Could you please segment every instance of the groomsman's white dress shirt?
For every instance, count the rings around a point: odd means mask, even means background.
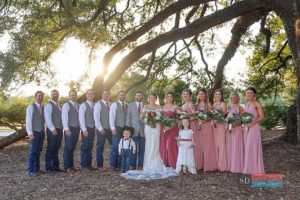
[[[86,131],[87,130],[85,122],[85,113],[87,108],[86,107],[86,103],[82,103],[79,108],[79,117],[80,127],[82,131]],[[93,110],[94,104],[93,102],[89,101],[87,101],[91,109]]]
[[[100,133],[103,129],[100,119],[101,107],[100,101],[98,101],[95,105],[93,113],[94,116],[95,126]],[[103,100],[100,100],[106,105],[108,104],[110,107],[110,102],[107,102]]]
[[[34,110],[33,105],[29,105],[26,110],[26,130],[28,135],[33,135],[32,124],[32,118]],[[40,110],[42,105],[36,102],[35,103]]]
[[[52,121],[52,105],[49,103],[47,103],[44,107],[44,113],[45,121],[46,125],[49,130],[54,131],[55,129],[55,127]],[[54,101],[52,100],[50,101],[59,107],[60,110],[61,108],[59,104],[57,105],[58,104]]]
[[[65,131],[69,130],[68,119],[68,113],[70,109],[69,104],[67,103],[65,103],[62,108],[62,119],[63,127]],[[68,101],[77,109],[78,109],[77,105],[79,104],[76,102],[74,102],[70,100]]]
[[[112,103],[111,108],[110,106],[109,121],[111,130],[116,130],[115,124],[115,120],[117,108],[117,102],[113,102],[115,103]],[[126,103],[119,100],[118,102],[121,104],[121,107],[123,103],[125,107]]]

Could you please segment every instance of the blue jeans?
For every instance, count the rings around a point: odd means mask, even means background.
[[[74,167],[74,153],[78,140],[80,131],[79,127],[69,127],[70,131],[71,131],[71,135],[70,136],[66,136],[65,134],[65,140],[64,157],[64,169],[66,170],[71,168]]]
[[[80,157],[81,157],[81,167],[91,167],[92,165],[92,151],[94,143],[95,133],[94,134],[95,129],[94,128],[86,127],[88,132],[88,136],[84,136],[82,132],[82,141]]]
[[[28,172],[30,173],[34,173],[39,171],[40,169],[40,154],[42,150],[45,135],[44,131],[39,132],[35,131],[33,131],[34,140],[33,138],[33,140],[29,142],[29,146],[28,165]]]
[[[122,149],[121,152],[121,172],[124,173],[128,171],[130,166],[130,158],[132,154],[131,149]]]
[[[104,129],[105,133],[105,134],[100,133],[97,129],[97,140],[96,155],[97,167],[99,168],[103,167],[103,155],[104,147],[106,139],[112,144],[112,133],[110,129]]]
[[[137,153],[136,154],[132,154],[131,156],[130,163],[131,167],[137,167],[135,166],[142,167],[143,165],[144,158],[145,144],[145,138],[140,136],[136,136],[132,138],[134,141],[136,145],[137,151]],[[138,158],[138,163],[137,161]]]
[[[112,135],[112,144],[110,154],[110,168],[120,168],[120,158],[118,154],[118,147],[120,140],[122,136],[123,127],[120,127],[116,126],[116,132],[118,132],[114,135]]]
[[[61,146],[62,139],[63,133],[62,129],[60,129],[56,128],[57,134],[56,136],[53,135],[51,129],[50,131],[47,127],[47,147],[45,157],[45,167],[47,171],[51,171],[54,170],[59,169],[59,163],[58,152]]]

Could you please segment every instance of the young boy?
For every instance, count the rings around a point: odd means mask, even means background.
[[[130,158],[131,154],[135,154],[136,150],[136,146],[135,143],[131,137],[133,131],[132,128],[128,127],[124,127],[123,132],[123,138],[120,140],[119,145],[118,151],[121,158],[121,172],[124,173],[129,170],[130,164]]]

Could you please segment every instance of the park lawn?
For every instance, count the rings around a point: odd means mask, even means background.
[[[88,199],[165,199],[183,199],[187,200],[194,199],[296,199],[299,197],[300,187],[299,171],[300,161],[300,150],[293,145],[275,139],[264,144],[264,160],[266,173],[277,173],[284,174],[284,188],[277,189],[263,188],[253,188],[249,185],[240,180],[245,180],[250,177],[247,175],[222,172],[213,172],[205,173],[201,172],[196,175],[182,175],[162,180],[148,181],[137,181],[127,180],[119,176],[119,173],[113,172],[102,173],[94,172],[80,172],[73,175],[69,175],[61,172],[50,175],[45,174],[33,178],[29,178],[26,171],[28,146],[26,139],[18,144],[12,145],[0,151],[0,199]],[[263,135],[263,139],[273,138],[284,131],[266,131]],[[76,147],[75,158],[75,165],[79,167],[80,146],[81,142]],[[107,143],[104,155],[105,165],[108,166],[109,145]],[[44,169],[44,164],[45,146],[44,147],[41,159],[41,168]],[[62,162],[62,148],[59,155]],[[95,160],[95,147],[93,155]]]

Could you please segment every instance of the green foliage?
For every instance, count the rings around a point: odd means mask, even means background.
[[[270,13],[266,20],[266,26],[270,31],[272,35],[270,46],[270,52],[266,52],[267,43],[266,42],[266,38],[264,34],[260,33],[251,41],[250,40],[250,45],[254,45],[254,50],[252,55],[247,59],[247,63],[249,67],[248,75],[249,79],[244,83],[247,85],[252,85],[256,87],[258,91],[258,96],[264,98],[270,98],[272,95],[275,99],[278,96],[284,96],[288,104],[291,100],[295,99],[296,89],[296,83],[295,64],[293,58],[292,60],[291,52],[288,45],[286,45],[286,35],[282,28],[283,25],[281,19],[273,13]]]
[[[32,102],[28,99],[21,98],[13,97],[15,98],[10,98],[6,101],[2,100],[0,102],[0,118],[2,122],[10,123],[11,124],[25,124],[26,110],[27,106]]]
[[[261,126],[265,128],[265,129],[269,129],[273,128],[277,126],[284,126],[286,121],[288,106],[269,105],[265,105],[264,108],[265,118],[263,122],[262,121]]]

